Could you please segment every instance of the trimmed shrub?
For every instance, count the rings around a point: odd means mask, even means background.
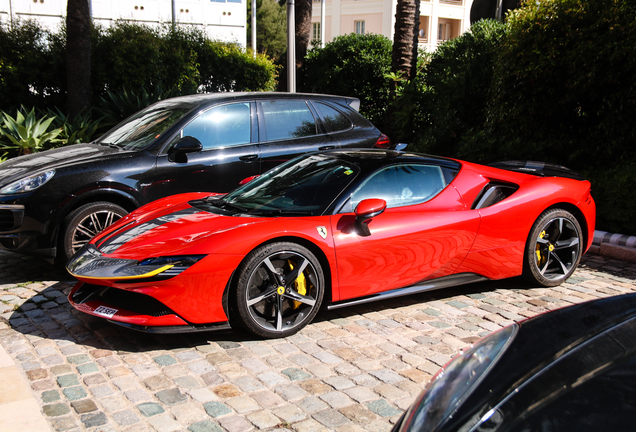
[[[408,83],[393,105],[394,115],[402,134],[398,140],[409,143],[409,149],[436,154],[458,157],[467,157],[471,150],[466,144],[471,141],[473,135],[482,128],[486,118],[486,107],[497,51],[505,34],[505,24],[494,20],[481,20],[472,26],[470,30],[459,37],[441,44],[417,75],[415,79]]]
[[[361,100],[360,112],[376,125],[381,126],[385,113],[390,101],[391,80],[388,76],[391,70],[391,54],[392,44],[390,40],[382,35],[368,34],[362,35],[350,34],[345,36],[338,36],[331,42],[326,44],[324,48],[314,48],[309,50],[304,63],[298,74],[298,87],[300,91],[332,94],[356,97]]]
[[[233,44],[210,40],[203,30],[193,27],[168,25],[156,28],[136,23],[118,21],[109,27],[94,26],[92,33],[92,84],[93,102],[97,103],[103,97],[108,97],[107,91],[114,93],[129,89],[150,94],[169,92],[174,95],[216,91],[272,91],[276,86],[276,66],[264,55],[260,54],[255,57],[252,52]],[[24,103],[42,109],[64,108],[66,102],[65,41],[65,27],[53,34],[34,21],[26,21],[9,26],[0,24],[0,110],[12,110]]]
[[[60,94],[60,64],[55,51],[51,49],[50,45],[53,41],[53,34],[34,21],[21,21],[15,20],[12,26],[8,23],[0,23],[0,109],[12,112],[24,105],[29,106],[43,106],[50,102],[57,105],[65,96]]]

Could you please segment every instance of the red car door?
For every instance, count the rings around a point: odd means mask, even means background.
[[[480,222],[479,213],[466,208],[455,188],[447,185],[439,167],[428,165],[396,165],[384,168],[374,174],[354,193],[344,211],[331,217],[332,228],[337,264],[338,289],[334,289],[333,301],[339,301],[409,286],[427,279],[449,275],[461,264],[474,241]],[[387,209],[379,215],[372,218],[368,224],[370,236],[360,235],[354,228],[355,215],[353,211],[358,203],[366,198],[379,198],[387,201]]]

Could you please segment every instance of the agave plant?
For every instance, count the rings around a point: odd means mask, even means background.
[[[88,143],[99,136],[98,130],[102,129],[102,117],[96,120],[92,120],[90,110],[84,110],[79,113],[72,119],[58,108],[46,110],[49,116],[54,117],[53,126],[62,129],[58,140],[63,144]]]
[[[55,117],[44,116],[37,119],[34,107],[29,112],[23,113],[26,109],[23,106],[17,113],[15,118],[4,112],[1,112],[3,124],[0,127],[0,149],[5,150],[13,151],[17,150],[17,155],[28,154],[39,151],[49,146],[54,145],[60,140],[56,139],[61,132],[61,129],[48,130]]]

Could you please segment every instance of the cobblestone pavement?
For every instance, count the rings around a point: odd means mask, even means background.
[[[0,252],[0,342],[24,374],[52,430],[129,431],[247,431],[260,429],[282,431],[387,431],[421,391],[435,372],[463,347],[504,325],[559,307],[601,297],[636,291],[636,265],[586,255],[579,269],[567,283],[552,289],[530,287],[519,280],[487,282],[323,313],[299,334],[284,339],[263,341],[239,332],[152,336],[123,329],[73,310],[65,297],[74,283],[64,271],[37,259]]]

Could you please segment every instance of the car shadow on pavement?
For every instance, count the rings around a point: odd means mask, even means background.
[[[12,327],[0,330],[0,334],[14,330],[30,338],[48,338],[56,340],[67,340],[90,348],[124,352],[142,352],[197,347],[216,343],[226,348],[239,347],[240,343],[258,340],[254,336],[239,329],[226,331],[177,334],[149,334],[128,329],[77,311],[69,303],[66,297],[76,282],[61,266],[52,265],[38,258],[21,256],[2,252],[0,256],[0,280],[4,282],[0,287],[0,305],[3,309],[0,320]],[[454,297],[478,295],[499,290],[524,291],[539,288],[531,285],[521,278],[481,282],[348,307],[331,311],[321,310],[313,323],[321,323],[336,319],[345,319],[370,313],[390,314],[392,310],[420,304],[425,309],[425,304],[434,301],[448,301]],[[593,256],[585,259],[572,278],[574,282],[580,280],[579,274],[592,274],[601,268],[604,275],[631,284],[636,278],[635,266],[620,262]]]

